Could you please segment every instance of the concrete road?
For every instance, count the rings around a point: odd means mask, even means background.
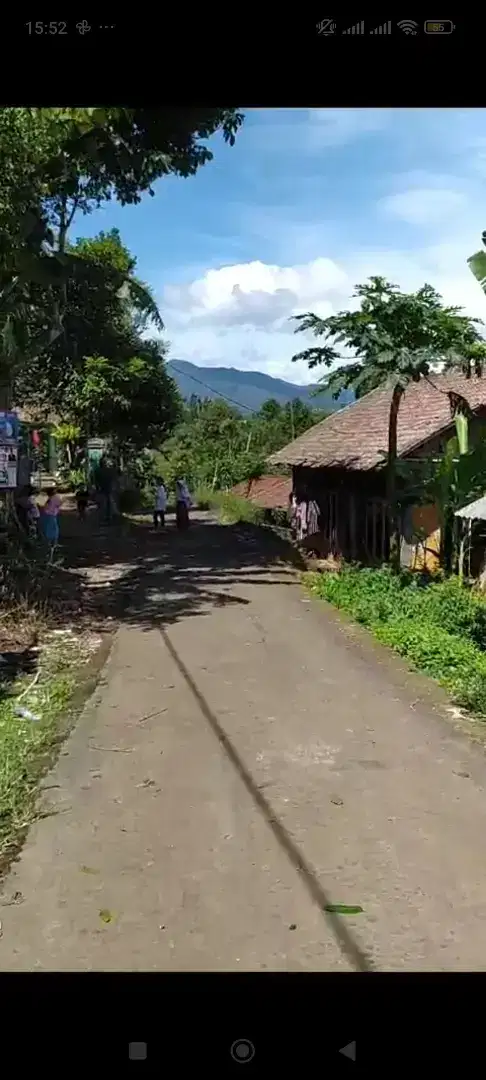
[[[199,521],[182,539],[173,530],[152,540],[102,680],[46,784],[46,796],[59,812],[40,821],[32,830],[21,857],[4,884],[3,898],[19,892],[24,902],[1,908],[0,969],[212,971],[265,970],[486,970],[486,876],[483,865],[486,830],[486,767],[482,750],[455,733],[444,717],[441,695],[343,622],[327,607],[306,599],[293,569],[277,561],[273,543],[259,544],[252,532]],[[354,915],[325,911],[336,903],[364,909]]]

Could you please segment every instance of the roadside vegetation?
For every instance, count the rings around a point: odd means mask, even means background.
[[[71,632],[50,632],[37,619],[37,628],[42,644],[32,666],[36,671],[15,677],[10,685],[3,683],[0,701],[0,873],[20,845],[28,828],[37,817],[49,813],[49,807],[38,803],[38,784],[52,764],[62,742],[68,733],[77,711],[90,689],[94,670],[87,666],[101,643],[93,634],[78,635]]]
[[[206,488],[200,488],[195,491],[195,499],[197,506],[201,509],[210,509],[216,512],[222,524],[235,524],[239,522],[247,522],[262,526],[265,521],[265,514],[263,510],[248,499],[236,495],[230,492],[218,491],[212,491]]]
[[[406,658],[413,667],[433,677],[450,693],[454,701],[477,716],[486,719],[486,600],[455,578],[435,582],[410,572],[393,573],[390,568],[372,569],[349,566],[337,573],[309,574],[305,580],[313,595],[331,602],[370,630],[378,640]]]

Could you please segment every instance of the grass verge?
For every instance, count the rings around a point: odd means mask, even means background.
[[[345,567],[339,574],[306,574],[306,583],[312,594],[329,601],[371,630],[375,637],[408,660],[411,666],[431,676],[444,687],[458,705],[467,709],[480,719],[486,719],[486,601],[460,584],[457,578],[435,582],[407,573],[394,576],[388,568],[368,569]]]
[[[195,502],[199,509],[212,509],[216,511],[220,520],[224,524],[236,524],[240,522],[249,522],[255,524],[263,524],[265,517],[264,511],[248,499],[237,496],[230,492],[218,491],[212,491],[208,489],[199,489],[194,496]]]
[[[39,666],[35,675],[21,676],[12,686],[0,688],[0,874],[4,872],[22,844],[29,827],[43,812],[39,804],[39,785],[44,775],[54,762],[61,744],[69,732],[76,716],[93,687],[107,651],[99,639],[91,635],[76,636],[72,633],[48,634],[39,654]],[[19,709],[28,711],[27,715],[19,715]]]

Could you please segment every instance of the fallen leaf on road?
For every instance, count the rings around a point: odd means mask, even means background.
[[[293,923],[289,925],[289,930],[293,931],[297,929],[297,925],[294,923]]]
[[[343,915],[353,915],[363,913],[364,909],[360,906],[356,905],[330,904],[325,905],[324,910],[329,913],[335,913]]]
[[[80,868],[81,872],[88,874],[95,875],[99,873],[98,869],[83,865]]]
[[[4,907],[16,905],[20,904],[24,901],[24,897],[20,891],[15,891],[9,900],[1,900],[0,905]]]
[[[1,920],[0,923],[0,939],[3,935],[3,928]]]
[[[154,786],[155,782],[153,779],[148,778],[135,786],[138,788],[148,788]]]
[[[108,924],[115,920],[115,916],[110,910],[106,909],[100,909],[99,916],[103,923]]]
[[[331,797],[331,803],[338,806],[342,806],[343,804],[343,799],[337,796],[333,796],[335,797]]]

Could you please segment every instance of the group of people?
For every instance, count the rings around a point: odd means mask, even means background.
[[[189,526],[189,512],[193,504],[187,485],[184,479],[180,478],[175,482],[176,505],[176,526],[181,531],[186,530]],[[167,488],[163,478],[159,476],[157,479],[157,485],[153,515],[154,529],[165,525],[165,517],[168,501]]]
[[[59,514],[61,507],[61,499],[54,486],[47,489],[45,502],[40,508],[36,501],[34,488],[30,484],[25,486],[16,494],[15,507],[18,521],[25,533],[33,538],[40,535],[54,548],[59,542]],[[115,509],[113,472],[105,461],[102,461],[95,475],[96,497],[101,511],[107,522],[111,520]],[[178,478],[175,485],[176,503],[176,527],[182,531],[189,527],[189,512],[194,504],[184,479]],[[153,515],[154,527],[164,526],[168,502],[167,487],[162,477],[158,476]],[[85,517],[91,496],[88,486],[81,486],[76,493],[77,511],[81,519]]]
[[[19,523],[26,533],[31,536],[41,535],[54,548],[59,540],[59,514],[61,507],[61,500],[54,486],[50,487],[46,493],[47,497],[43,506],[40,509],[34,497],[34,488],[30,485],[25,485],[16,496],[15,507]]]

